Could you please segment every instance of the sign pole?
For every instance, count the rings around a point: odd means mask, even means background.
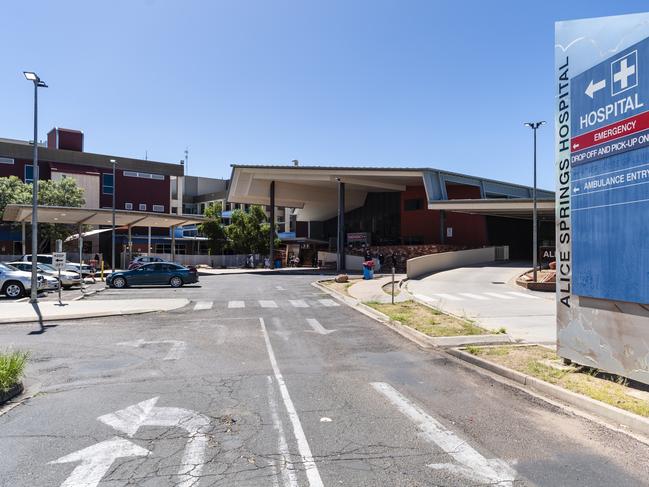
[[[395,274],[395,268],[393,265],[392,270],[392,294],[391,301],[393,305],[395,304],[394,302],[394,298]]]

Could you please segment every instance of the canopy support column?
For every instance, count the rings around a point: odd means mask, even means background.
[[[78,228],[78,241],[79,263],[79,270],[81,281],[81,289],[82,293],[85,293],[85,281],[83,275],[83,233],[82,235],[83,225],[79,223]]]
[[[274,251],[275,229],[275,181],[271,181],[270,186],[270,229],[269,236],[270,234],[269,251],[269,259],[271,264],[271,268],[274,268]]]
[[[345,183],[339,178],[337,178],[338,184],[338,217],[337,250],[337,271],[341,272],[345,270],[345,215]]]
[[[26,256],[26,223],[23,221],[21,224],[21,228],[22,246],[22,254]]]
[[[151,254],[151,226],[148,226],[148,231],[147,250],[147,255],[150,256]]]
[[[171,261],[175,263],[175,230],[176,226],[172,224],[171,229]]]
[[[125,268],[129,266],[128,265],[132,259],[132,225],[128,225],[128,240],[127,247],[128,263],[125,262]]]

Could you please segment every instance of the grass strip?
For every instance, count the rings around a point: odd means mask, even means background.
[[[642,391],[643,385],[632,383],[628,379],[599,371],[591,368],[574,365],[568,366],[564,365],[561,358],[554,352],[544,347],[536,346],[508,346],[486,347],[470,346],[465,348],[467,352],[503,366],[507,367],[574,392],[582,394],[605,403],[645,417],[649,417],[649,400],[644,400],[630,395],[634,390]]]
[[[393,304],[373,302],[364,303],[387,315],[392,319],[432,337],[476,335],[488,334],[493,333],[468,321],[444,313],[440,311],[411,300]]]

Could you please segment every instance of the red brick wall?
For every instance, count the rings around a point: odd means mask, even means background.
[[[32,160],[15,159],[14,164],[0,164],[0,177],[7,177],[13,175],[18,177],[19,179],[24,180],[24,165],[32,165]],[[39,160],[40,180],[50,179],[50,165],[45,161]]]
[[[401,235],[405,242],[408,237],[422,236],[424,239],[423,243],[439,243],[439,211],[427,210],[427,198],[424,186],[407,186],[406,191],[401,193]],[[406,200],[419,199],[422,201],[422,210],[417,210],[405,211],[404,206]]]
[[[124,203],[129,202],[133,204],[133,210],[139,210],[139,204],[143,203],[147,205],[146,211],[153,211],[152,205],[163,205],[165,214],[170,212],[170,179],[168,175],[164,175],[164,180],[158,180],[124,176],[122,171],[117,168],[116,175],[116,208],[120,209],[124,209]],[[100,206],[104,207],[108,207],[112,206],[112,195],[106,194],[100,193]],[[111,169],[102,169],[101,173],[112,173]]]
[[[401,193],[401,234],[405,242],[408,237],[422,236],[425,244],[440,243],[440,211],[427,209],[427,198],[424,186],[421,186],[408,186],[405,191]],[[445,237],[445,243],[452,245],[469,246],[480,246],[488,244],[486,221],[483,216],[458,213],[446,211],[445,236],[447,227],[453,227],[453,237]],[[481,197],[479,187],[466,185],[452,184],[446,184],[448,199],[477,199]],[[411,199],[421,199],[423,206],[421,210],[405,211],[405,201]]]
[[[488,245],[488,241],[486,220],[484,216],[467,214],[446,211],[446,227],[453,227],[453,236],[445,238],[446,243],[451,244],[474,246]],[[466,185],[454,184],[447,184],[446,188],[448,199],[480,199],[481,196],[479,187]]]

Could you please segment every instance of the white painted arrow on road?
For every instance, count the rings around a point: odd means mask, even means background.
[[[132,341],[128,342],[123,342],[117,343],[117,345],[124,346],[129,346],[138,348],[146,345],[161,344],[168,344],[172,345],[169,351],[163,360],[178,360],[182,356],[185,351],[186,347],[186,343],[184,341],[174,340],[146,341],[142,339]]]
[[[179,478],[178,487],[187,487],[194,486],[204,465],[204,456],[208,441],[207,430],[210,423],[209,418],[193,411],[181,408],[165,407],[154,407],[159,397],[155,397],[110,414],[104,415],[96,419],[132,437],[141,426],[158,426],[175,427],[183,429],[188,433],[188,438],[178,473]]]
[[[318,321],[318,320],[311,318],[310,318],[306,320],[313,330],[315,332],[322,335],[327,335],[337,330],[329,330],[324,328]]]
[[[115,437],[116,438],[99,443],[60,458],[48,463],[53,464],[73,463],[82,462],[73,471],[60,487],[94,487],[98,485],[103,477],[117,458],[149,455],[150,451],[137,445],[126,439]]]
[[[606,79],[602,80],[594,83],[592,79],[585,91],[586,95],[593,99],[594,94],[598,91],[606,87]]]

